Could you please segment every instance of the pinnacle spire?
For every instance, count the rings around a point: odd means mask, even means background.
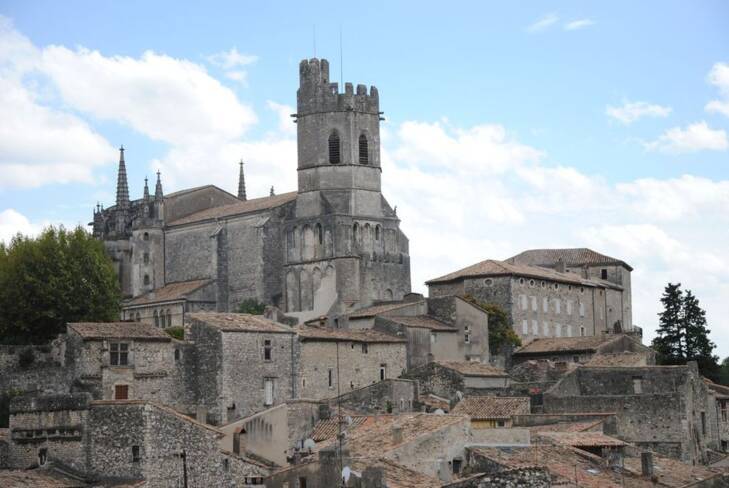
[[[243,201],[247,200],[246,194],[246,190],[244,172],[244,163],[241,158],[240,165],[239,181],[238,188],[238,199],[243,200]]]
[[[274,186],[271,186],[270,192],[270,196],[274,196],[275,194],[274,190]]]
[[[143,197],[145,201],[149,200],[149,192],[148,183],[148,179],[145,175],[144,184]]]
[[[158,169],[157,173],[157,177],[155,191],[155,199],[162,199],[163,197],[163,193],[161,179],[160,172]]]
[[[129,207],[129,194],[125,162],[124,157],[124,148],[123,145],[119,148],[120,153],[120,157],[118,170],[118,174],[116,198],[116,203],[118,208],[125,209]]]

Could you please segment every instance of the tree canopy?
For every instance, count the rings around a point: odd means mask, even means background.
[[[120,303],[120,294],[117,276],[110,258],[105,253],[103,244],[79,226],[72,231],[63,228],[47,227],[37,238],[17,234],[8,245],[0,245],[0,342],[8,344],[45,343],[65,330],[65,323],[83,321],[110,321],[119,319]]]
[[[489,348],[490,354],[495,355],[500,353],[503,346],[507,345],[516,347],[521,345],[521,341],[518,335],[509,324],[508,317],[505,311],[499,305],[480,302],[469,294],[463,298],[470,302],[485,310],[488,314]]]
[[[697,298],[690,290],[682,291],[680,283],[668,283],[660,300],[663,305],[663,311],[659,313],[659,327],[652,345],[657,352],[657,360],[659,364],[684,364],[688,361],[697,361],[701,374],[715,381],[719,381],[719,374],[718,357],[712,354],[716,346],[708,337],[710,331],[707,325],[705,312],[701,307]]]

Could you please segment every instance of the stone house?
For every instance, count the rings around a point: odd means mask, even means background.
[[[720,441],[721,450],[725,452],[729,451],[729,387],[715,383],[705,378],[703,379],[707,386],[714,394],[716,401],[716,405],[718,424],[718,434]]]
[[[154,403],[134,400],[92,401],[88,393],[61,396],[45,397],[18,397],[11,402],[9,468],[24,469],[39,466],[52,465],[72,472],[93,484],[125,483],[145,481],[145,486],[156,487],[181,486],[185,477],[191,487],[212,485],[229,487],[254,486],[239,480],[260,480],[270,471],[264,466],[243,456],[236,456],[222,452],[217,445],[223,433],[214,428],[197,422],[167,407]]]
[[[631,316],[625,304],[630,301],[623,296],[627,293],[619,284],[597,278],[586,278],[576,273],[520,264],[512,264],[506,261],[486,260],[427,282],[430,298],[455,295],[460,296],[468,295],[483,303],[498,305],[505,311],[514,330],[525,342],[540,337],[571,337],[600,335],[605,332],[620,332],[632,330]]]
[[[451,412],[456,415],[467,415],[471,420],[472,429],[512,428],[512,419],[514,415],[522,415],[530,413],[530,401],[528,397],[477,396],[467,396],[458,402]]]
[[[707,451],[719,449],[718,421],[714,395],[701,379],[695,361],[686,366],[606,367],[579,367],[566,375],[543,395],[543,409],[545,413],[565,413],[594,412],[615,413],[617,437],[640,447],[690,463],[704,463],[708,460]]]
[[[65,344],[65,368],[70,371],[74,383],[66,388],[92,392],[95,399],[138,400],[149,400],[172,406],[184,412],[194,411],[195,397],[188,384],[188,378],[194,367],[194,355],[188,344],[173,339],[161,329],[147,323],[135,322],[114,322],[110,323],[68,323]]]
[[[464,395],[489,393],[494,394],[507,391],[511,384],[511,378],[504,370],[490,365],[472,361],[432,362],[426,365],[407,371],[402,377],[417,381],[419,388],[420,397],[430,394],[453,401],[457,400]]]
[[[296,328],[300,347],[299,380],[299,390],[301,398],[326,399],[391,378],[399,377],[406,367],[406,341],[402,338],[371,330],[355,330],[337,329],[315,326],[302,326]]]
[[[564,338],[537,338],[516,350],[512,355],[512,360],[515,365],[530,360],[550,360],[554,362],[575,363],[583,364],[595,359],[595,365],[613,365],[618,366],[632,363],[637,366],[647,366],[654,365],[656,353],[650,348],[642,344],[632,336],[624,334],[607,334],[606,335]],[[627,352],[631,356],[625,356]]]
[[[207,410],[207,420],[213,424],[225,424],[297,397],[298,389],[299,348],[294,330],[290,327],[254,315],[210,312],[197,312],[188,315],[189,322],[187,338],[195,345],[197,364],[196,386],[198,406]]]
[[[122,306],[122,320],[142,322],[163,328],[168,327],[182,327],[185,322],[186,314],[198,311],[214,311],[216,306],[214,282],[206,279],[174,283],[170,283],[127,301]]]

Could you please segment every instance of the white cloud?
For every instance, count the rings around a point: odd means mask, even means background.
[[[621,107],[606,106],[606,114],[611,117],[627,125],[643,117],[666,117],[671,113],[672,108],[640,101],[636,102],[625,101]]]
[[[227,70],[252,64],[258,60],[258,57],[254,55],[243,54],[238,52],[237,48],[234,47],[228,51],[224,51],[216,53],[207,57],[208,61],[213,64]]]
[[[583,29],[592,26],[596,22],[588,18],[584,19],[580,19],[568,22],[564,25],[564,29],[568,31]]]
[[[645,147],[649,150],[656,150],[668,153],[672,153],[676,154],[704,150],[715,150],[722,151],[729,148],[729,143],[726,132],[722,129],[711,129],[704,121],[688,125],[685,129],[678,127],[670,128],[656,140],[645,144]]]
[[[710,72],[707,78],[710,83],[718,88],[722,99],[710,101],[705,108],[708,112],[717,112],[729,117],[729,63],[715,63]]]
[[[278,130],[283,133],[292,135],[296,133],[296,126],[291,117],[291,114],[295,113],[295,109],[288,105],[282,104],[269,100],[267,103],[268,108],[274,111],[278,117]]]
[[[554,13],[548,13],[528,26],[526,30],[532,33],[543,31],[547,29],[559,21],[559,17]]]
[[[11,208],[0,211],[0,241],[9,244],[12,238],[19,233],[26,235],[36,235],[42,228],[42,226],[32,224],[29,219],[14,209]]]

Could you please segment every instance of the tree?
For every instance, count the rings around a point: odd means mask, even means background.
[[[688,361],[697,361],[701,374],[715,381],[719,381],[720,369],[717,363],[719,357],[712,355],[716,345],[707,337],[710,331],[707,326],[705,312],[700,306],[699,301],[691,291],[687,290],[685,294],[680,287],[680,283],[676,284],[669,283],[666,287],[661,300],[665,309],[659,315],[659,322],[658,335],[653,342],[653,348],[657,351],[659,364],[684,364]]]
[[[488,315],[489,347],[490,354],[495,355],[500,353],[503,346],[506,345],[517,347],[521,345],[521,341],[519,337],[510,325],[506,312],[499,306],[495,304],[481,303],[470,295],[466,295],[465,299],[471,303],[486,311]]]
[[[262,315],[265,310],[265,304],[261,303],[254,299],[245,299],[239,304],[238,309],[238,313],[245,313],[253,315]]]
[[[83,321],[110,321],[119,319],[120,295],[118,281],[112,262],[106,254],[102,243],[94,238],[80,227],[70,231],[63,228],[48,227],[36,238],[19,235],[15,236],[8,246],[0,246],[0,342],[22,344],[47,342],[65,330],[65,323]]]

